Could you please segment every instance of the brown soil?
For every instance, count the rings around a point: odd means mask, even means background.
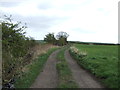
[[[95,77],[94,77],[89,73],[81,67],[80,68],[80,64],[79,66],[76,61],[71,57],[68,50],[66,50],[65,53],[65,57],[69,67],[71,69],[73,77],[75,80],[77,84],[78,82],[79,87],[82,88],[104,88],[104,86],[103,86],[97,81]]]
[[[57,61],[56,56],[60,50],[56,50],[58,51],[53,52],[49,57],[44,67],[43,72],[42,71],[38,77],[37,77],[35,81],[30,88],[56,88],[58,84],[58,77],[57,73],[56,66]],[[74,79],[81,89],[82,88],[102,88],[100,89],[106,88],[100,84],[97,79],[88,72],[81,67],[77,63],[70,55],[68,50],[66,50],[65,53],[65,58],[68,64],[68,65],[72,72],[72,75]]]
[[[58,77],[56,67],[57,59],[56,61],[56,56],[59,51],[58,49],[57,51],[53,52],[49,57],[44,67],[43,72],[42,71],[38,77],[37,77],[35,81],[32,85],[31,88],[56,88],[57,86],[58,81]]]

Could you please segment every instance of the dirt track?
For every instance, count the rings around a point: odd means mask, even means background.
[[[56,69],[56,65],[57,59],[56,61],[56,56],[59,51],[58,49],[57,51],[53,52],[49,57],[47,61],[43,70],[43,73],[42,71],[38,77],[37,77],[35,81],[32,85],[31,88],[56,88],[57,86],[58,81],[58,77]]]
[[[49,57],[44,67],[43,72],[42,71],[38,77],[37,77],[35,81],[30,88],[56,88],[58,83],[58,77],[56,67],[57,59],[56,61],[56,56],[60,50],[56,50],[58,51],[53,52]],[[104,88],[96,79],[96,78],[89,73],[78,65],[74,59],[72,59],[72,57],[70,55],[68,50],[66,50],[65,53],[65,58],[67,62],[70,69],[71,69],[73,77],[76,82],[79,86],[81,88]]]
[[[66,50],[65,53],[65,57],[69,67],[71,69],[73,76],[74,80],[75,78],[76,83],[78,83],[79,87],[82,88],[105,88],[101,85],[100,84],[95,78],[96,77],[91,76],[87,71],[80,67],[74,59],[72,59],[70,55],[68,50]]]

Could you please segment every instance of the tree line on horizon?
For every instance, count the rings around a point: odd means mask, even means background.
[[[69,35],[65,32],[62,31],[60,32],[56,35],[56,38],[54,34],[55,33],[49,33],[46,35],[45,36],[44,41],[50,43],[54,45],[62,46],[67,45],[68,42],[67,39]]]

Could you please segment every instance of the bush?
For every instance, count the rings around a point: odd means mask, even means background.
[[[25,26],[20,26],[21,22],[13,23],[11,20],[11,16],[9,17],[5,16],[5,19],[0,20],[3,22],[1,22],[2,26],[2,77],[3,81],[2,82],[3,86],[6,86],[6,83],[8,86],[8,83],[14,80],[15,76],[19,75],[19,71],[20,72],[24,62],[24,56],[28,54],[29,49],[35,45],[36,44],[34,39],[33,38],[29,38],[24,35],[26,33],[23,30],[27,27]]]
[[[70,47],[70,50],[69,50],[72,55],[78,60],[81,59],[79,60],[83,60],[87,55],[88,54],[84,51],[80,51],[76,48],[74,47]]]

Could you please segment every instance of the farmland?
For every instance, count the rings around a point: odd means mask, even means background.
[[[117,46],[113,45],[86,45],[78,44],[74,44],[73,46],[78,49],[79,52],[83,52],[86,53],[86,56],[81,58],[81,57],[76,54],[78,53],[71,52],[71,55],[77,60],[78,64],[79,64],[84,68],[91,72],[92,73],[98,78],[99,78],[102,83],[107,87],[112,88],[117,88],[118,86],[118,46],[116,45]]]
[[[25,36],[25,32],[21,32],[27,27],[25,26],[19,27],[20,22],[15,24],[10,21],[6,20],[2,22],[2,54],[2,80],[3,88],[57,88],[106,88],[104,87],[111,88],[118,88],[118,45],[113,44],[97,43],[77,42],[73,41],[68,43],[67,39],[69,35],[65,32],[59,32],[55,37],[54,33],[49,33],[45,35],[44,40],[35,40],[34,38]],[[101,83],[98,82],[101,81]],[[60,50],[55,50],[58,49]]]

